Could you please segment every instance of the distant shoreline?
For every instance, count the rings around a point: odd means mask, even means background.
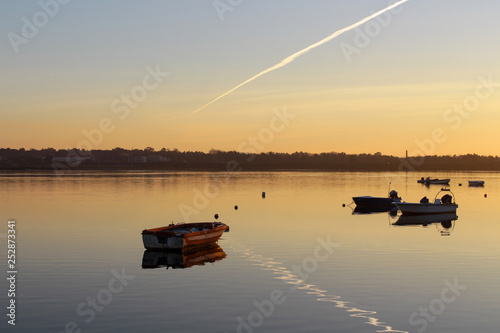
[[[207,171],[211,172],[260,171],[312,171],[326,172],[331,171],[364,172],[374,171],[381,172],[404,172],[415,171],[424,173],[442,171],[500,171],[500,156],[483,156],[474,154],[446,156],[440,156],[434,155],[402,158],[382,154],[378,152],[374,154],[350,154],[333,152],[327,153],[313,154],[304,152],[286,153],[246,153],[234,151],[212,150],[208,153],[196,151],[184,151],[165,149],[156,152],[151,146],[142,150],[138,149],[129,150],[120,148],[109,150],[94,150],[88,151],[75,149],[65,150],[57,150],[50,148],[35,150],[0,148],[0,172],[11,171],[25,172],[52,171],[58,174],[75,171]]]
[[[52,176],[56,177],[61,176],[91,176],[98,173],[107,173],[115,175],[122,173],[128,175],[150,173],[154,174],[158,173],[195,172],[219,173],[228,171],[219,169],[142,169],[92,169],[80,169],[66,170],[62,172],[58,172],[52,169],[0,169],[0,177],[20,176],[24,175],[32,177],[39,176]],[[409,173],[424,176],[434,173],[461,173],[466,172],[483,173],[500,173],[500,170],[465,170],[455,169],[439,170],[437,169],[405,171],[389,170],[372,170],[328,169],[243,169],[238,171],[229,171],[232,173],[273,172],[297,172],[320,173],[350,173],[354,172],[367,173],[392,173],[405,174]]]

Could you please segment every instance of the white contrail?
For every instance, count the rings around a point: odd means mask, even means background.
[[[290,63],[300,56],[321,45],[328,42],[344,33],[353,29],[396,7],[410,0],[401,0],[349,26],[339,30],[327,37],[299,51],[284,59],[279,63],[261,72],[240,84],[216,98],[198,109],[193,113],[196,113],[213,103],[234,91],[235,90],[248,83],[265,74],[275,70],[284,66]]]

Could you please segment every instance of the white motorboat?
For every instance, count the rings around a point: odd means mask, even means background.
[[[443,188],[436,196],[433,203],[428,202],[424,196],[420,203],[405,203],[407,202],[399,203],[394,203],[402,213],[404,215],[436,214],[451,213],[455,213],[458,206],[455,202],[454,196],[452,192],[448,189]],[[450,192],[446,194],[439,199],[438,196],[442,192]]]

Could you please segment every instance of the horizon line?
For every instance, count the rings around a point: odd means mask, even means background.
[[[163,147],[159,151],[152,147],[138,148],[127,148],[117,147],[105,149],[93,149],[89,150],[74,148],[56,148],[52,147],[40,148],[31,148],[27,149],[22,147],[20,148],[0,147],[0,150],[15,150],[19,151],[22,150],[28,152],[33,150],[38,151],[53,149],[57,152],[62,151],[74,151],[72,150],[89,152],[98,151],[112,151],[116,149],[120,149],[128,151],[144,151],[148,148],[152,148],[151,153],[156,153],[163,152],[163,148],[167,152],[177,151],[181,153],[198,152],[196,153],[212,154],[212,150],[218,153],[236,153],[249,155],[272,154],[290,154],[301,153],[309,155],[334,154],[357,155],[374,155],[381,154],[378,156],[393,157],[404,159],[427,157],[459,157],[464,156],[493,157],[498,158],[500,155],[494,155],[492,154],[486,155],[475,153],[464,153],[456,154],[458,153],[440,155],[436,154],[430,155],[403,155],[401,156],[389,154],[385,154],[378,151],[374,153],[369,152],[349,153],[342,151],[341,152],[335,151],[331,151],[313,152],[298,150],[292,152],[282,151],[264,151],[256,153],[252,153],[235,150],[225,150],[212,148],[208,151],[198,150],[182,150],[175,148],[169,148]]]

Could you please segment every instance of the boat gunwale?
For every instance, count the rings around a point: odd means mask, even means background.
[[[392,204],[397,202],[401,202],[403,198],[399,197],[396,198],[386,197],[360,196],[352,197],[352,198],[357,207],[363,208],[384,207],[393,207]]]
[[[178,224],[162,227],[148,229],[144,229],[142,232],[143,235],[148,235],[168,237],[177,237],[188,238],[192,236],[197,236],[206,234],[216,232],[222,231],[227,229],[227,225],[221,222],[196,222],[192,223],[186,223]],[[212,227],[209,229],[197,231],[192,231],[188,229],[193,228],[194,227]],[[184,229],[188,232],[184,232],[176,231],[176,229]]]
[[[399,205],[418,206],[426,206],[424,207],[431,206],[454,206],[458,207],[458,204],[454,203],[448,204],[438,203],[440,204],[432,203],[414,203],[402,202],[396,203],[392,203],[397,206]]]

